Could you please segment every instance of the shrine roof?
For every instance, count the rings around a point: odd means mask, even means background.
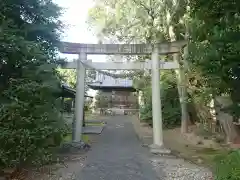
[[[64,97],[75,98],[76,92],[76,90],[72,88],[68,85],[66,83],[62,83],[61,87],[62,85],[62,96]],[[92,98],[94,97],[85,94],[84,96],[88,98]]]
[[[135,91],[135,88],[133,86],[133,80],[127,79],[118,78],[114,78],[109,76],[103,75],[99,75],[101,76],[97,76],[96,81],[96,82],[88,84],[89,87],[95,90],[120,90]]]

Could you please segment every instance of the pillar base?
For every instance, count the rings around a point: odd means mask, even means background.
[[[172,152],[171,151],[162,145],[163,146],[155,145],[157,144],[153,144],[149,146],[150,150],[150,152],[154,154],[168,155]]]
[[[87,150],[90,149],[90,145],[85,143],[86,142],[80,141],[78,142],[69,142],[62,144],[61,148],[60,149],[61,152],[64,153],[76,153],[83,150]]]

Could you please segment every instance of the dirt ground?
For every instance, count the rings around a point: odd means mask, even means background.
[[[227,151],[227,148],[223,147],[219,144],[210,139],[205,139],[202,137],[198,136],[193,132],[192,132],[182,135],[180,131],[180,128],[177,128],[169,130],[164,130],[163,134],[164,144],[166,147],[170,149],[173,155],[183,158],[187,160],[196,164],[203,165],[207,167],[212,168],[212,167],[214,163],[214,159],[216,155],[221,154]],[[138,118],[134,117],[133,118],[133,124],[138,135],[138,136],[142,141],[144,146],[147,146],[152,144],[153,135],[152,132],[152,128],[148,125],[146,123],[140,122]],[[189,128],[194,130],[194,127]]]

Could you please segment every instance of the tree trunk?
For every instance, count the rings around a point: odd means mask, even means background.
[[[211,118],[210,124],[211,130],[212,133],[216,133],[217,131],[216,132],[217,124],[216,112],[215,101],[214,96],[211,94],[210,95],[210,96],[209,109],[210,107],[209,111]]]
[[[225,112],[223,112],[222,108],[225,108],[232,104],[230,97],[226,96],[218,96],[220,97],[216,97],[216,116],[219,121],[223,127],[224,131],[226,135],[226,142],[228,143],[232,143],[237,136],[238,136],[237,132],[233,123],[233,116]]]
[[[179,95],[179,99],[181,107],[181,132],[183,133],[187,133],[188,131],[188,123],[189,117],[187,109],[187,94],[186,83],[185,70],[185,66],[184,68],[185,63],[181,63],[179,54],[174,54],[172,59],[180,65],[180,68],[176,70],[175,71],[175,72],[177,76],[177,86]],[[176,41],[176,36],[172,26],[171,27],[170,25],[168,30],[171,41]],[[184,58],[183,60],[184,62],[187,56],[187,49],[185,46],[184,53]]]

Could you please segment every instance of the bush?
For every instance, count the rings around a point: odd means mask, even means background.
[[[11,166],[20,168],[27,163],[48,161],[50,157],[49,151],[51,151],[53,146],[57,146],[61,141],[62,136],[66,130],[63,122],[60,118],[60,100],[58,101],[58,97],[61,92],[59,75],[55,71],[58,62],[57,54],[61,35],[62,23],[59,19],[61,15],[61,8],[50,0],[8,0],[0,3],[1,8],[0,19],[1,24],[0,43],[0,116],[0,169]]]
[[[179,108],[173,107],[169,108],[165,106],[165,108],[162,108],[163,112],[163,128],[167,128],[168,129],[173,128],[179,126],[181,122],[180,119],[180,115]],[[140,119],[145,122],[152,126],[152,107],[151,103],[148,103],[144,106],[140,107]]]
[[[151,103],[148,103],[144,106],[140,107],[140,119],[145,122],[149,124],[151,127],[152,125],[152,107]]]
[[[181,112],[179,100],[178,96],[179,97],[177,89],[175,75],[170,72],[171,73],[167,73],[163,74],[162,78],[161,91],[162,108],[163,122],[163,127],[166,128],[173,128],[179,126],[181,122]],[[149,87],[144,89],[145,101],[145,105],[141,107],[140,108],[140,119],[144,121],[151,125],[152,125],[152,114],[151,87],[150,89]]]
[[[73,100],[71,99],[65,99],[64,102],[64,110],[63,108],[64,112],[71,113],[72,111],[72,104]]]
[[[222,155],[217,157],[216,160],[216,167],[215,176],[215,180],[240,180],[240,150],[236,150],[231,152],[226,155]]]
[[[59,145],[63,136],[66,132],[66,127],[63,121],[60,117],[60,98],[58,102],[56,99],[55,92],[51,86],[33,81],[24,79],[19,79],[10,83],[10,87],[4,93],[4,102],[0,107],[0,122],[1,126],[0,131],[0,140],[1,144],[0,149],[0,167],[18,167],[30,163],[41,163],[49,160],[51,148]]]

